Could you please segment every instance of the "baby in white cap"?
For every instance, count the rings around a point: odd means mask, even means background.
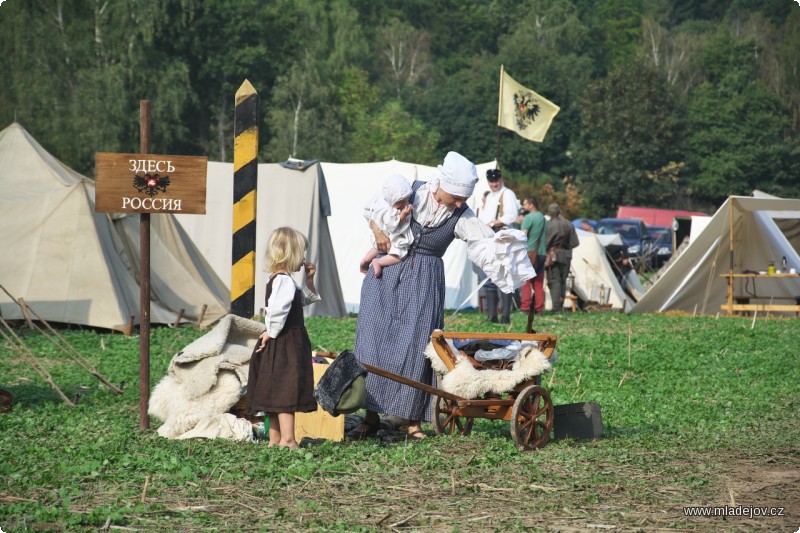
[[[413,241],[413,236],[410,226],[412,207],[409,201],[412,191],[411,186],[407,179],[399,174],[392,174],[383,182],[382,195],[377,197],[365,210],[365,218],[374,222],[390,240],[390,248],[387,254],[379,257],[374,237],[371,232],[372,240],[372,246],[360,263],[361,272],[366,273],[371,262],[375,277],[380,279],[382,268],[397,264],[407,255],[409,246]]]

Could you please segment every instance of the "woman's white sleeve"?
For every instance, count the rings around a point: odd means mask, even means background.
[[[265,322],[267,329],[271,338],[275,338],[280,333],[284,326],[295,295],[297,287],[291,277],[284,275],[277,275],[272,284],[272,291],[267,302]]]
[[[480,221],[470,208],[464,213],[463,213],[456,223],[454,230],[455,235],[460,239],[466,241],[468,245],[486,238],[493,237],[494,233],[487,225]]]

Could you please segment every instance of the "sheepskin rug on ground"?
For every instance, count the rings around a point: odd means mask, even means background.
[[[148,413],[164,423],[157,430],[158,434],[171,439],[202,437],[209,438],[225,437],[240,440],[251,440],[252,428],[248,421],[234,416],[226,412],[241,398],[243,388],[247,383],[249,361],[258,337],[266,328],[262,323],[229,314],[222,318],[212,330],[188,345],[174,356],[169,366],[167,375],[156,385],[151,396]]]
[[[542,351],[538,350],[534,343],[523,342],[519,355],[512,368],[503,370],[485,369],[475,369],[472,364],[453,344],[451,339],[446,339],[451,352],[456,356],[455,368],[449,371],[431,343],[425,348],[425,354],[431,362],[431,366],[436,373],[443,377],[440,381],[440,385],[443,390],[466,399],[474,399],[479,398],[487,394],[498,395],[511,391],[516,385],[552,369],[551,363]]]

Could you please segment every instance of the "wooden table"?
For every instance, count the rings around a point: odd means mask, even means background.
[[[795,296],[778,297],[751,295],[743,295],[740,297],[734,297],[734,283],[736,279],[754,279],[754,290],[756,280],[774,280],[790,278],[795,279],[800,278],[800,274],[783,273],[777,274],[737,273],[725,273],[720,276],[727,279],[727,303],[721,305],[721,310],[726,311],[729,316],[735,312],[733,311],[793,312],[800,317],[800,307]],[[734,303],[735,299],[769,299],[770,303],[763,304],[745,303]],[[792,304],[777,304],[773,303],[775,299],[796,301]]]

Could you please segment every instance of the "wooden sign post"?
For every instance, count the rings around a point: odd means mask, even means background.
[[[205,214],[207,157],[150,155],[150,100],[141,100],[140,105],[140,154],[97,153],[95,175],[96,179],[95,212],[140,213],[140,355],[140,429],[144,430],[149,428],[147,409],[149,403],[150,379],[150,213],[172,213]]]

